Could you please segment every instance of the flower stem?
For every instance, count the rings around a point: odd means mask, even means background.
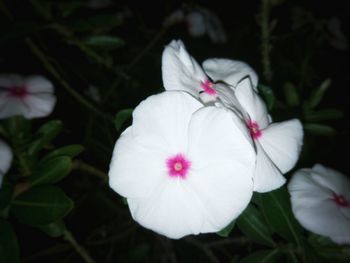
[[[95,261],[88,253],[85,248],[80,245],[69,230],[65,229],[67,230],[64,230],[63,235],[64,238],[75,250],[84,260],[87,263],[95,263]]]
[[[260,15],[261,31],[261,54],[262,58],[263,74],[266,80],[269,82],[271,81],[273,72],[272,71],[271,67],[270,54],[271,49],[270,38],[269,17],[271,8],[269,2],[269,0],[262,0],[261,11]]]
[[[98,169],[91,165],[79,160],[75,160],[73,164],[73,169],[79,170],[94,175],[99,178],[103,180],[103,181],[107,181],[108,179],[108,175],[102,171]]]
[[[60,75],[58,72],[45,56],[45,55],[40,49],[31,39],[27,38],[25,41],[30,48],[33,53],[34,54],[35,54],[42,63],[47,70],[59,81],[62,87],[65,88],[68,93],[73,97],[82,105],[97,115],[101,116],[99,117],[110,119],[112,122],[113,118],[112,117],[102,112],[98,109],[91,103],[82,96],[72,88],[70,86]]]

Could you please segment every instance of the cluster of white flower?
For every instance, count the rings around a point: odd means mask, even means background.
[[[14,74],[8,74],[6,75],[0,75],[0,119],[5,119],[10,117],[19,115],[28,119],[44,117],[51,113],[56,103],[56,98],[53,93],[54,89],[52,83],[44,77],[35,75],[35,76],[24,77]],[[13,156],[11,149],[6,143],[0,140],[0,188],[1,186],[4,174],[9,170]]]
[[[301,123],[296,119],[280,123],[273,123],[264,102],[259,96],[256,88],[258,80],[254,71],[246,63],[224,59],[209,59],[203,62],[203,68],[189,55],[181,41],[172,41],[163,51],[162,66],[163,81],[166,91],[148,98],[139,104],[133,112],[133,123],[121,136],[116,144],[109,171],[110,185],[114,190],[126,198],[133,218],[143,226],[171,238],[179,238],[191,234],[216,232],[222,229],[241,214],[250,201],[253,191],[262,192],[272,191],[286,183],[283,174],[292,169],[298,159],[303,139],[303,131]]]

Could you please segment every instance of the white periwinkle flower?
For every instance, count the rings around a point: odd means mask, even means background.
[[[350,180],[346,176],[335,170],[316,164],[310,169],[303,169],[296,171],[288,185],[288,189],[290,193],[293,213],[300,224],[310,231],[320,235],[327,236],[335,242],[339,244],[350,244]]]
[[[51,82],[42,76],[35,76],[23,77],[13,74],[7,75],[0,75],[0,119],[2,119],[17,115],[21,115],[28,119],[35,118],[44,117],[50,114],[52,111],[56,102],[56,98],[53,93],[54,92],[54,88]]]
[[[300,153],[303,137],[303,130],[300,121],[296,119],[279,123],[272,123],[265,104],[258,94],[257,89],[258,78],[256,74],[250,66],[243,62],[226,59],[209,59],[203,62],[203,68],[187,52],[181,40],[176,41],[172,41],[165,49],[163,53],[162,70],[164,87],[168,90],[180,90],[188,92],[205,103],[212,102],[223,105],[237,114],[250,132],[251,138],[254,142],[256,150],[257,158],[254,177],[254,190],[258,192],[265,192],[273,190],[283,185],[286,181],[282,174],[287,172],[293,168],[297,161]]]
[[[12,151],[8,145],[0,139],[0,187],[1,187],[3,179],[3,177],[7,172],[9,169],[10,168],[13,157]]]
[[[251,141],[245,133],[249,132],[242,128],[242,124],[235,114],[225,108],[211,106],[205,107],[196,99],[184,92],[174,91],[167,91],[160,94],[151,96],[138,105],[133,113],[133,124],[127,128],[118,140],[115,146],[109,172],[110,186],[118,193],[127,198],[132,217],[143,226],[156,232],[171,238],[179,238],[191,234],[215,232],[219,231],[240,215],[251,199],[253,188],[253,175],[255,163],[255,153]]]

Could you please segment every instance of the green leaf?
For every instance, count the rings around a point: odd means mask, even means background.
[[[133,109],[126,109],[119,111],[116,115],[114,121],[115,126],[117,130],[117,131],[121,131],[122,128],[124,123],[132,117],[132,115]]]
[[[234,219],[231,223],[224,228],[218,232],[217,233],[219,236],[224,237],[228,237],[233,228],[234,228],[235,224],[235,220]]]
[[[62,236],[66,228],[66,227],[63,221],[61,220],[57,220],[59,221],[53,222],[47,225],[39,226],[39,230],[40,229],[44,232],[51,237],[58,237]]]
[[[291,107],[295,107],[299,105],[299,96],[296,88],[292,83],[288,82],[284,84],[283,88],[286,101],[287,105]]]
[[[260,209],[263,213],[267,221],[274,231],[287,240],[291,241],[295,243],[299,246],[303,245],[302,244],[302,229],[294,217],[291,208],[290,199],[289,194],[285,186],[270,192],[257,195],[260,199],[259,205]]]
[[[46,225],[56,221],[63,218],[73,207],[73,203],[71,199],[69,199],[61,189],[57,187],[49,185],[41,186],[33,188],[19,196],[12,202],[11,212],[23,223],[33,226],[37,226]]]
[[[67,175],[68,175],[72,168],[72,161],[70,157],[64,156],[60,156],[62,157],[58,157],[50,159],[49,160],[40,162],[38,166],[34,169],[33,173],[30,177],[31,185],[33,186],[42,184],[53,183],[57,182],[63,178]]]
[[[237,224],[239,228],[246,236],[255,241],[261,244],[271,246],[275,246],[275,243],[272,238],[272,232],[268,227],[264,219],[262,214],[260,212],[254,205],[250,204],[239,217],[237,220]]]
[[[92,36],[88,38],[83,41],[84,43],[85,44],[91,47],[101,48],[106,49],[113,49],[122,47],[125,43],[124,40],[118,37],[114,36],[102,35],[98,35],[100,36]]]
[[[256,251],[240,260],[239,263],[271,263],[278,262],[277,259],[280,253],[277,249],[273,249],[275,250],[260,250]]]
[[[270,87],[263,85],[258,85],[258,89],[265,101],[267,106],[268,110],[271,110],[273,108],[275,100],[275,97],[273,91]]]
[[[71,145],[66,146],[59,148],[58,148],[51,152],[42,159],[42,162],[47,160],[50,159],[61,156],[67,156],[73,158],[80,154],[84,149],[84,148],[82,145],[74,144]]]
[[[335,129],[327,125],[312,123],[308,123],[304,124],[304,129],[305,131],[315,135],[328,136],[332,136],[336,134],[337,133]]]
[[[58,135],[61,130],[62,126],[62,122],[57,120],[53,120],[46,123],[39,128],[34,137],[34,139],[32,143],[28,146],[28,154],[31,155],[38,153],[42,148]]]
[[[304,107],[307,108],[312,109],[316,107],[321,101],[327,89],[330,87],[331,83],[331,79],[327,78],[329,79],[324,80],[319,87],[313,90],[311,95],[308,101],[307,100]]]
[[[331,108],[329,109],[322,109],[318,111],[314,111],[306,112],[305,115],[305,120],[310,122],[314,122],[326,120],[334,120],[343,118],[344,115],[342,111],[335,109]]]
[[[13,230],[11,225],[6,221],[0,218],[0,262],[7,263],[18,263],[20,262],[19,258],[19,246],[17,238],[15,233]]]

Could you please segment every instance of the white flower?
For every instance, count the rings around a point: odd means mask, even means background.
[[[243,211],[251,199],[253,187],[252,179],[255,163],[255,152],[250,140],[244,135],[245,129],[242,129],[240,120],[230,111],[224,108],[212,107],[205,107],[197,100],[185,92],[167,91],[160,94],[151,96],[137,106],[133,113],[133,123],[120,137],[115,146],[109,172],[110,186],[118,193],[127,198],[132,217],[143,226],[156,232],[171,238],[179,238],[191,234],[217,232],[227,225]]]
[[[0,139],[0,187],[1,187],[3,179],[3,177],[7,172],[9,169],[10,168],[13,157],[12,151],[8,145]]]
[[[217,15],[207,9],[199,7],[187,9],[188,8],[181,8],[176,10],[167,17],[164,21],[163,25],[166,27],[181,23],[185,24],[189,34],[193,37],[199,37],[203,36],[207,34],[213,43],[223,43],[227,42],[227,38],[221,22]]]
[[[350,244],[350,180],[344,175],[332,169],[316,164],[310,169],[302,169],[297,171],[293,176],[288,186],[291,197],[292,209],[297,220],[308,230],[317,234],[329,237],[335,242],[339,244]]]
[[[35,118],[44,117],[50,114],[52,111],[56,102],[56,98],[53,93],[54,92],[54,88],[51,82],[42,76],[31,76],[24,78],[18,75],[11,74],[13,75],[0,75],[0,119],[2,119],[17,115],[21,115],[28,119]]]
[[[254,190],[258,192],[265,192],[273,190],[281,186],[285,183],[285,179],[282,174],[287,172],[293,168],[297,161],[300,153],[303,136],[303,130],[300,121],[296,119],[279,123],[272,123],[265,104],[258,94],[257,89],[258,78],[256,74],[250,66],[243,62],[224,59],[208,59],[203,64],[203,70],[200,66],[187,52],[182,41],[173,41],[164,49],[163,56],[162,67],[164,87],[168,90],[182,90],[188,92],[197,98],[199,97],[204,103],[213,102],[217,105],[219,101],[226,107],[230,109],[240,116],[247,129],[250,131],[251,137],[254,141],[257,155],[257,159],[254,178]]]
[[[331,18],[330,18],[327,24],[327,29],[329,33],[328,39],[330,44],[335,48],[339,50],[346,51],[348,48],[348,40],[342,30],[341,26],[341,22],[339,18],[337,17],[333,17]]]

